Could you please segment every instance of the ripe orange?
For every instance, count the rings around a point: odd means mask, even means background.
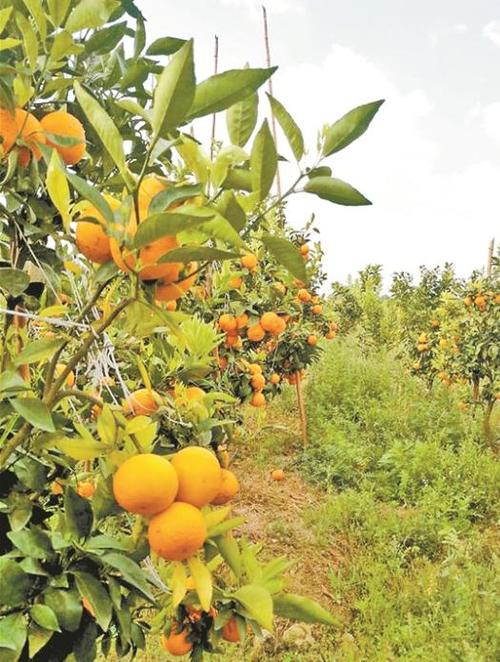
[[[466,296],[463,301],[465,306],[469,307],[470,306],[471,306],[473,302],[471,297],[470,296]]]
[[[232,315],[228,314],[222,314],[219,320],[219,325],[220,329],[227,332],[230,331],[235,331],[237,328],[237,322],[236,318]]]
[[[233,336],[230,331],[226,336],[226,346],[230,348],[236,349],[240,349],[242,346],[242,342],[241,338],[237,333],[237,331]]]
[[[231,288],[238,289],[241,287],[243,281],[241,277],[239,276],[235,276],[230,279],[229,284]]]
[[[214,505],[222,505],[233,499],[240,489],[239,481],[233,472],[223,468],[221,471],[221,484],[218,493],[211,503]]]
[[[237,329],[241,330],[239,329],[245,328],[248,323],[249,318],[247,314],[246,313],[242,313],[242,314],[236,317],[236,319]]]
[[[78,482],[76,491],[78,495],[84,498],[91,498],[95,492],[95,486],[93,482],[89,481]]]
[[[75,384],[75,374],[72,370],[66,377],[65,385],[71,389]],[[54,372],[54,376],[56,379],[62,374],[66,367],[66,365],[61,363],[57,363]]]
[[[165,309],[170,312],[172,312],[176,310],[177,308],[177,303],[175,300],[171,300],[166,303]]]
[[[96,219],[99,223],[95,223],[88,221],[81,221],[77,223],[76,230],[76,243],[79,250],[86,258],[95,263],[102,264],[112,259],[110,239],[103,229],[106,225],[106,220],[98,210],[91,204],[87,202],[80,209],[80,213],[82,217],[90,217]],[[117,209],[120,205],[119,201],[107,194],[103,195],[112,210]]]
[[[284,317],[282,317],[278,316],[274,328],[271,332],[272,335],[276,336],[283,332],[286,328],[286,321]]]
[[[177,632],[179,625],[176,621],[172,626],[170,634],[167,639],[164,633],[161,636],[161,644],[163,648],[173,656],[180,656],[185,655],[191,651],[193,647],[193,645],[188,639],[190,633],[188,629],[184,627],[179,633]]]
[[[143,388],[131,393],[123,403],[123,410],[126,415],[143,416],[149,416],[158,410],[159,406],[155,398],[158,394],[151,390],[146,388]]]
[[[62,484],[58,481],[56,480],[52,482],[51,487],[51,493],[54,495],[60,495],[64,492]]]
[[[240,637],[236,618],[233,616],[224,626],[222,632],[222,638],[227,641],[232,643],[236,643],[240,641]]]
[[[186,388],[186,396],[188,400],[199,400],[204,398],[206,394],[205,393],[201,388],[194,386]]]
[[[262,373],[262,368],[260,365],[253,363],[255,364],[250,364],[248,367],[251,374],[253,375]]]
[[[271,376],[270,380],[273,385],[276,385],[280,383],[281,379],[280,375],[276,373],[273,373]]]
[[[172,282],[167,279],[160,279],[157,284],[155,292],[155,298],[159,301],[164,301],[177,300],[182,296],[192,287],[196,280],[197,274],[195,273],[198,267],[197,262],[193,262],[186,265],[185,269],[186,275],[175,279],[177,282]]]
[[[22,140],[26,145],[19,148],[19,163],[23,166],[27,166],[30,160],[32,153],[36,160],[41,159],[41,151],[39,145],[47,142],[40,122],[31,114],[17,107],[13,115],[10,111],[4,109],[0,110],[0,136],[3,141],[2,145],[4,154],[7,154],[18,140]]]
[[[312,334],[308,336],[307,341],[308,345],[313,346],[315,346],[317,343],[317,337],[314,335]]]
[[[77,139],[78,143],[70,146],[64,147],[51,142],[50,137],[47,137],[47,144],[55,148],[63,160],[66,165],[73,165],[79,162],[83,157],[85,153],[85,133],[82,123],[75,117],[66,111],[60,110],[49,113],[43,117],[40,123],[44,131],[59,137],[67,137]]]
[[[260,391],[261,390],[265,387],[266,381],[262,374],[259,374],[259,373],[252,376],[251,381],[252,388],[256,391]]]
[[[417,351],[422,352],[427,351],[428,349],[428,344],[426,343],[418,343],[417,346]]]
[[[272,471],[271,476],[272,480],[277,481],[282,481],[284,478],[284,471],[281,469],[276,469]]]
[[[241,260],[241,265],[245,268],[252,270],[256,269],[257,263],[257,257],[252,254],[248,253],[242,257]]]
[[[15,143],[18,133],[18,129],[15,114],[10,112],[8,109],[0,109],[0,135],[2,151],[2,155],[7,155]]]
[[[264,395],[260,391],[256,391],[253,395],[250,401],[250,404],[255,407],[262,407],[266,405],[266,400]]]
[[[483,295],[479,295],[475,297],[474,302],[477,307],[481,310],[483,311],[486,307],[487,302],[485,297]]]
[[[277,314],[273,312],[266,312],[261,316],[260,320],[260,324],[265,331],[269,332],[273,332],[278,322],[279,318]]]
[[[302,244],[299,249],[301,254],[306,257],[309,253],[309,246],[306,244]]]
[[[120,465],[113,477],[113,490],[114,496],[119,505],[129,512],[144,515],[154,515],[168,508],[174,500],[178,491],[178,477],[170,462],[164,457],[155,454],[147,453],[131,456]]]
[[[172,464],[177,473],[179,481],[179,490],[177,496],[177,500],[199,507],[210,503],[219,491],[221,482],[221,470],[220,465],[215,455],[207,449],[199,446],[191,446],[179,450],[172,458]]]
[[[303,303],[309,302],[311,300],[312,296],[307,290],[302,288],[303,289],[299,289],[297,295],[299,300]]]
[[[257,323],[252,326],[248,327],[247,332],[247,336],[250,341],[254,342],[258,342],[262,340],[265,336],[265,332],[260,323]]]
[[[313,314],[318,315],[322,313],[323,306],[320,304],[316,304],[312,306],[312,310],[311,308]]]
[[[330,331],[326,333],[325,336],[326,339],[331,340],[335,338],[336,336],[336,332],[334,331]]]
[[[170,561],[181,561],[190,557],[203,546],[207,535],[207,530],[204,518],[199,509],[188,503],[176,501],[170,507],[156,515],[151,519],[148,529],[148,538],[151,550],[163,558]]]

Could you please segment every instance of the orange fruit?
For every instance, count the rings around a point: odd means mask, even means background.
[[[7,155],[15,143],[18,133],[18,129],[16,121],[15,113],[13,113],[7,109],[0,109],[0,137],[1,141],[2,155]]]
[[[155,292],[155,298],[159,301],[165,301],[176,300],[185,294],[193,285],[198,274],[194,273],[197,270],[198,266],[196,262],[192,262],[185,266],[186,276],[180,277],[175,280],[180,282],[171,282],[167,280],[160,279],[157,284]]]
[[[95,486],[93,482],[89,481],[78,482],[77,486],[76,491],[78,495],[84,498],[91,498],[95,492]]]
[[[75,384],[75,374],[72,370],[66,377],[65,385],[71,389]],[[66,367],[66,365],[61,363],[57,363],[54,372],[54,376],[56,379],[62,374]]]
[[[276,469],[272,471],[271,476],[272,480],[277,481],[282,481],[284,478],[284,471],[281,469]]]
[[[179,480],[179,490],[177,496],[177,500],[194,506],[201,507],[211,502],[219,492],[221,481],[221,470],[220,465],[215,455],[207,449],[199,446],[191,446],[182,449],[173,456],[171,461]]]
[[[163,558],[170,561],[181,561],[190,557],[203,546],[207,535],[207,530],[204,518],[200,510],[191,504],[182,502],[176,501],[170,507],[151,518],[148,529],[148,538],[151,550]]]
[[[236,335],[231,335],[229,332],[226,337],[226,346],[230,348],[239,349],[242,347],[242,341],[240,336],[236,333]]]
[[[205,393],[201,388],[194,386],[192,387],[188,387],[186,390],[186,395],[189,401],[190,400],[199,400],[204,398],[206,394]]]
[[[313,346],[315,346],[317,343],[317,337],[314,335],[312,334],[308,336],[307,341],[308,345]]]
[[[248,323],[249,318],[247,314],[246,313],[242,313],[242,314],[236,317],[236,321],[237,329],[240,329],[245,328]]]
[[[250,401],[250,404],[255,407],[262,407],[266,405],[266,400],[264,395],[260,391],[256,391],[253,395]]]
[[[326,333],[325,336],[326,339],[331,340],[335,338],[336,336],[336,332],[334,331],[330,331]]]
[[[487,302],[485,297],[483,295],[479,295],[475,297],[474,302],[477,307],[481,310],[485,310]]]
[[[248,270],[253,270],[256,268],[257,264],[257,257],[252,254],[248,253],[242,257],[241,260],[241,265],[245,268],[250,269]]]
[[[255,364],[250,364],[248,367],[251,374],[253,375],[262,373],[262,368],[260,365],[253,363]]]
[[[297,295],[299,300],[304,303],[308,302],[311,300],[312,296],[306,289],[302,288],[298,291]]]
[[[173,656],[181,656],[185,655],[191,651],[193,647],[193,645],[188,639],[190,633],[188,629],[184,627],[179,633],[177,632],[179,625],[178,623],[173,623],[170,634],[167,639],[164,633],[161,636],[161,644],[163,648]]]
[[[32,114],[28,113],[20,108],[17,108],[13,114],[9,111],[4,109],[0,110],[0,136],[2,139],[3,154],[7,154],[18,140],[22,140],[27,145],[19,147],[19,163],[23,166],[27,166],[30,160],[32,153],[36,160],[41,159],[41,151],[39,145],[47,143],[41,124]]]
[[[233,499],[240,489],[239,481],[232,471],[223,468],[221,471],[221,484],[218,493],[211,503],[214,505],[222,505]]]
[[[239,289],[241,286],[243,281],[241,277],[239,276],[234,276],[229,280],[229,284],[231,288],[235,289]]]
[[[220,329],[227,332],[229,331],[233,331],[237,329],[237,322],[236,318],[232,315],[228,314],[223,314],[219,319],[219,325]]]
[[[283,332],[286,328],[286,322],[284,318],[282,317],[277,316],[277,319],[274,327],[272,331],[271,332],[272,335],[276,336]]]
[[[305,256],[307,256],[309,253],[309,246],[306,244],[302,244],[299,249],[301,254]]]
[[[232,643],[236,643],[240,641],[240,637],[236,618],[232,617],[224,626],[222,632],[222,638],[227,641]]]
[[[280,375],[276,373],[273,373],[271,376],[270,380],[273,385],[276,385],[280,383],[281,379]]]
[[[182,266],[182,263],[159,263],[160,258],[167,254],[169,251],[178,246],[178,244],[175,236],[165,236],[140,249],[139,254],[141,265],[139,276],[142,280],[156,280],[161,278],[165,282],[173,283],[171,282],[178,280]]]
[[[129,512],[144,515],[154,515],[166,509],[173,503],[178,491],[178,477],[170,462],[164,457],[149,453],[132,455],[119,466],[113,477],[113,492],[115,499],[120,506]]]
[[[262,340],[265,336],[265,332],[260,323],[257,323],[252,326],[248,327],[247,332],[247,336],[250,341],[254,342],[258,342]]]
[[[47,137],[47,144],[55,148],[66,165],[73,165],[79,162],[83,157],[85,153],[85,133],[82,123],[75,117],[66,111],[60,110],[49,113],[42,118],[40,123],[44,132],[52,134],[58,137],[78,139],[78,142],[70,146],[65,147],[51,142],[50,137]]]
[[[112,259],[110,238],[105,232],[106,220],[98,210],[91,204],[87,202],[80,208],[80,213],[82,217],[90,217],[96,219],[99,223],[95,223],[88,221],[81,221],[77,223],[76,230],[76,243],[79,250],[86,258],[95,263],[102,264]],[[108,194],[102,194],[113,211],[120,206],[120,202]]]
[[[52,482],[51,487],[51,493],[54,495],[61,495],[64,491],[63,487],[59,481],[56,480]]]
[[[251,381],[252,388],[257,391],[261,390],[265,387],[266,381],[262,374],[256,374],[252,376]]]
[[[268,332],[273,332],[278,322],[279,318],[277,314],[273,312],[266,312],[261,316],[260,320],[260,324],[263,329]]]
[[[471,306],[473,302],[471,297],[470,296],[466,296],[463,301],[465,306],[469,307],[470,306]]]
[[[165,309],[168,311],[172,312],[176,310],[177,308],[177,303],[175,300],[171,300],[166,303]]]
[[[143,388],[131,393],[126,399],[123,404],[123,410],[126,415],[143,416],[149,416],[158,410],[159,406],[155,398],[158,394],[151,390],[146,388]]]
[[[312,310],[311,308],[313,314],[318,315],[322,313],[323,306],[320,304],[316,304],[312,306]]]

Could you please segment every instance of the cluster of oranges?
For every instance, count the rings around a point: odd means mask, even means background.
[[[274,312],[266,312],[260,317],[259,321],[251,325],[248,324],[250,318],[245,312],[237,316],[227,313],[222,314],[218,321],[218,326],[225,334],[225,341],[226,347],[236,349],[241,349],[242,345],[242,332],[246,327],[246,336],[249,341],[254,342],[258,342],[263,341],[267,333],[272,337],[276,337],[282,333],[286,328],[286,318]]]
[[[169,653],[174,656],[182,656],[188,654],[193,648],[190,623],[195,622],[201,618],[201,613],[197,610],[192,610],[188,617],[182,621],[173,621],[170,627],[169,635],[162,634],[160,640],[162,647]],[[222,629],[222,638],[226,641],[233,643],[237,643],[241,640],[237,621],[234,615],[225,623]],[[217,616],[217,611],[212,608],[208,614],[212,620]]]
[[[285,331],[287,322],[285,317],[280,316],[274,312],[265,312],[261,316],[259,321],[247,329],[247,338],[252,342],[260,342],[265,338],[266,334],[270,334],[270,336],[276,337]]]
[[[490,290],[484,293],[480,293],[473,295],[467,295],[463,301],[465,306],[469,308],[473,306],[477,307],[477,309],[483,312],[487,309],[488,303],[491,302],[496,305],[500,305],[500,293],[496,293]]]
[[[1,147],[3,155],[7,155],[15,147],[18,151],[18,159],[21,166],[25,167],[29,164],[32,155],[37,161],[43,156],[39,145],[47,145],[55,148],[63,160],[68,165],[74,165],[82,159],[85,153],[85,131],[79,120],[68,112],[61,110],[48,113],[40,121],[32,114],[20,108],[16,108],[13,113],[7,109],[0,109],[0,136],[2,140]],[[70,144],[64,146],[60,144],[59,137],[64,139],[68,138],[72,139]],[[56,140],[52,141],[55,135]]]
[[[113,494],[118,504],[128,512],[149,518],[148,539],[151,550],[160,557],[169,561],[182,561],[188,559],[202,547],[207,537],[207,529],[201,508],[209,504],[222,505],[232,499],[239,491],[239,483],[234,473],[221,467],[215,455],[208,449],[197,446],[188,446],[173,455],[170,460],[163,456],[148,453],[131,456],[120,465],[113,477]]]
[[[218,324],[221,331],[225,332],[225,343],[226,347],[236,349],[241,349],[242,345],[241,332],[247,326],[249,319],[247,313],[243,313],[237,316],[229,314],[222,314],[219,319]]]

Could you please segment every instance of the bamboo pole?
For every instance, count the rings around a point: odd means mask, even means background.
[[[295,372],[295,383],[296,387],[297,399],[299,409],[301,428],[302,439],[302,443],[303,447],[306,447],[308,443],[307,428],[307,421],[305,409],[303,399],[301,379],[300,371]]]
[[[487,272],[487,278],[491,278],[492,274],[493,264],[494,249],[495,243],[495,239],[493,238],[490,242],[488,250]]]
[[[264,38],[266,57],[266,64],[269,69],[271,65],[271,57],[269,32],[266,7],[262,4],[264,32]],[[276,149],[278,148],[277,138],[276,123],[274,115],[271,109],[271,126]],[[278,162],[276,174],[276,181],[278,197],[281,198],[282,193],[279,164]],[[273,97],[272,75],[268,81],[269,94]]]

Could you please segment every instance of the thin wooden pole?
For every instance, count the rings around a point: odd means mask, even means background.
[[[295,380],[296,390],[300,416],[302,439],[302,443],[303,447],[306,447],[308,443],[307,428],[307,421],[303,399],[300,370],[295,373]]]
[[[266,56],[266,61],[268,69],[271,65],[271,58],[270,45],[269,32],[266,7],[262,4],[264,31],[264,37]],[[278,147],[277,138],[276,123],[274,115],[271,110],[271,124],[274,141],[277,149]],[[281,184],[279,162],[278,163],[276,174],[276,181],[278,196],[281,199]],[[269,93],[272,97],[273,95],[272,77],[269,77],[268,84]]]
[[[215,140],[216,130],[216,113],[214,113],[212,117],[212,124],[211,141],[210,156],[212,161],[214,155]],[[218,35],[215,35],[214,61],[214,74],[218,74],[218,66],[219,46],[219,42]]]
[[[493,238],[490,242],[488,250],[487,272],[487,278],[491,278],[492,274],[493,264],[494,249],[495,243],[495,239]]]

